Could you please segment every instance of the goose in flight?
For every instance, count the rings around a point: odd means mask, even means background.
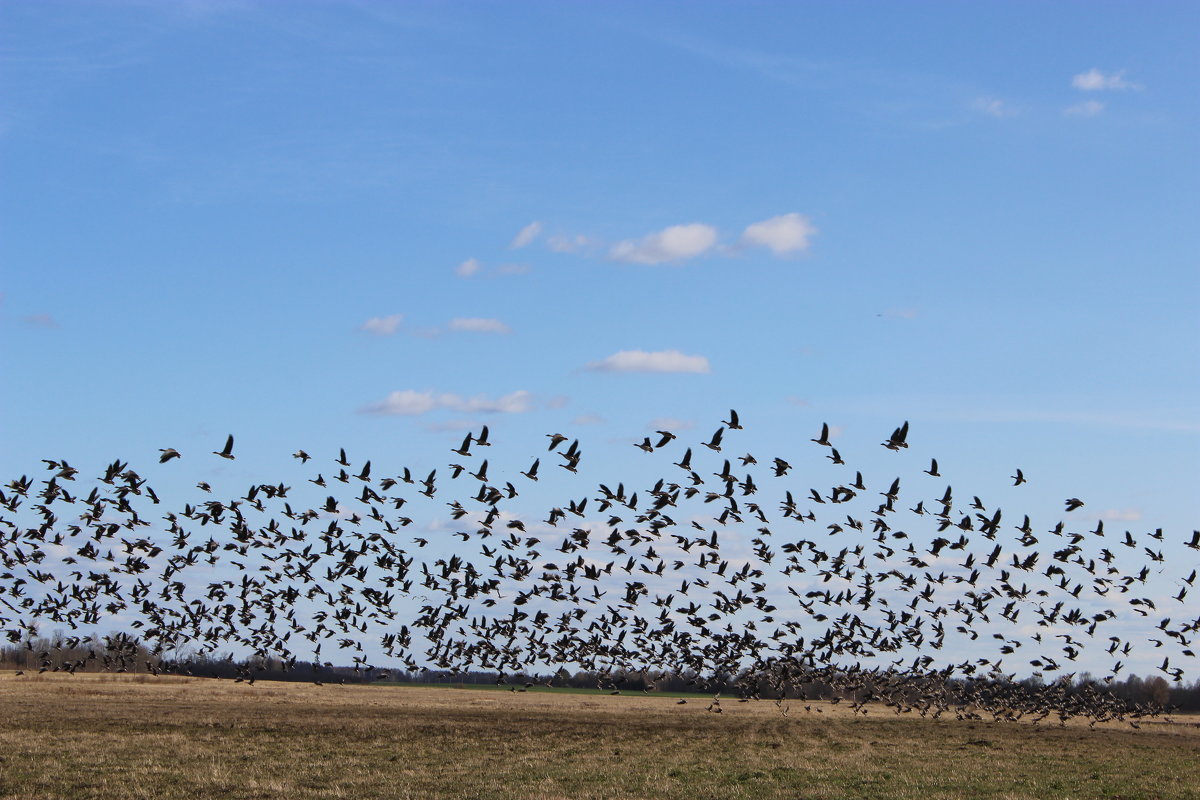
[[[234,438],[231,433],[228,437],[223,450],[221,451],[213,451],[214,454],[227,459],[232,460],[234,459],[232,452],[234,442]]]
[[[530,480],[534,481],[538,481],[537,473],[541,459],[535,459],[528,471],[521,472],[521,474]]]
[[[908,447],[906,440],[909,428],[909,424],[906,420],[901,426],[895,429],[887,441],[881,444],[886,448],[892,450],[897,450]]]
[[[823,446],[832,446],[829,440],[829,426],[827,423],[823,423],[821,433],[819,438],[809,440]]]

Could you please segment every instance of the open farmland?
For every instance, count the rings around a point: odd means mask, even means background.
[[[701,798],[971,797],[994,798],[1188,798],[1200,795],[1200,720],[1179,716],[1172,724],[1144,721],[1138,731],[1116,723],[1091,730],[1081,723],[1056,726],[898,717],[883,707],[857,718],[840,706],[791,700],[787,717],[770,701],[743,703],[723,697],[720,714],[708,712],[710,699],[632,695],[494,692],[402,686],[350,686],[257,682],[254,686],[199,678],[99,675],[43,676],[0,676],[0,798],[270,798],[341,797],[436,798]]]

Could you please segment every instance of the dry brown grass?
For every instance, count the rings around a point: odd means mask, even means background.
[[[856,719],[844,707],[793,701],[787,718],[770,702],[721,701],[722,714],[705,712],[707,701],[691,700],[683,706],[668,697],[495,692],[416,687],[342,686],[258,682],[254,686],[207,679],[98,675],[10,675],[0,676],[0,798],[479,798],[963,798],[1200,798],[1200,727],[1195,719],[1091,730],[1076,724],[1065,728],[898,717],[883,707]]]

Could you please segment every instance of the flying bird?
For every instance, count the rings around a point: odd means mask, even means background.
[[[831,442],[829,440],[829,426],[827,423],[823,423],[821,432],[819,438],[809,440],[820,445],[831,446]]]
[[[234,438],[231,433],[228,437],[224,447],[222,451],[213,451],[213,454],[231,460],[235,459],[232,453],[233,448]]]
[[[524,476],[530,480],[534,481],[538,480],[537,474],[540,462],[540,459],[535,459],[529,470],[521,473]]]
[[[887,441],[881,444],[886,448],[892,450],[897,450],[908,447],[906,440],[909,428],[909,424],[906,420],[901,426],[895,429]]]
[[[489,430],[487,425],[483,425],[479,437],[474,438],[474,442],[478,445],[483,446],[491,446],[491,444],[488,440]]]

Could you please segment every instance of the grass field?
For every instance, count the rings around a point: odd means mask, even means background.
[[[95,675],[0,675],[0,798],[461,798],[922,798],[1200,798],[1200,720],[1180,717],[1171,725],[1145,721],[1139,731],[1118,725],[1053,727],[897,717],[884,707],[856,718],[840,706],[792,701],[786,718],[770,701],[743,703],[723,698],[721,714],[707,712],[708,700],[632,695],[488,692],[405,686],[327,686],[258,682],[254,686],[196,678]]]

